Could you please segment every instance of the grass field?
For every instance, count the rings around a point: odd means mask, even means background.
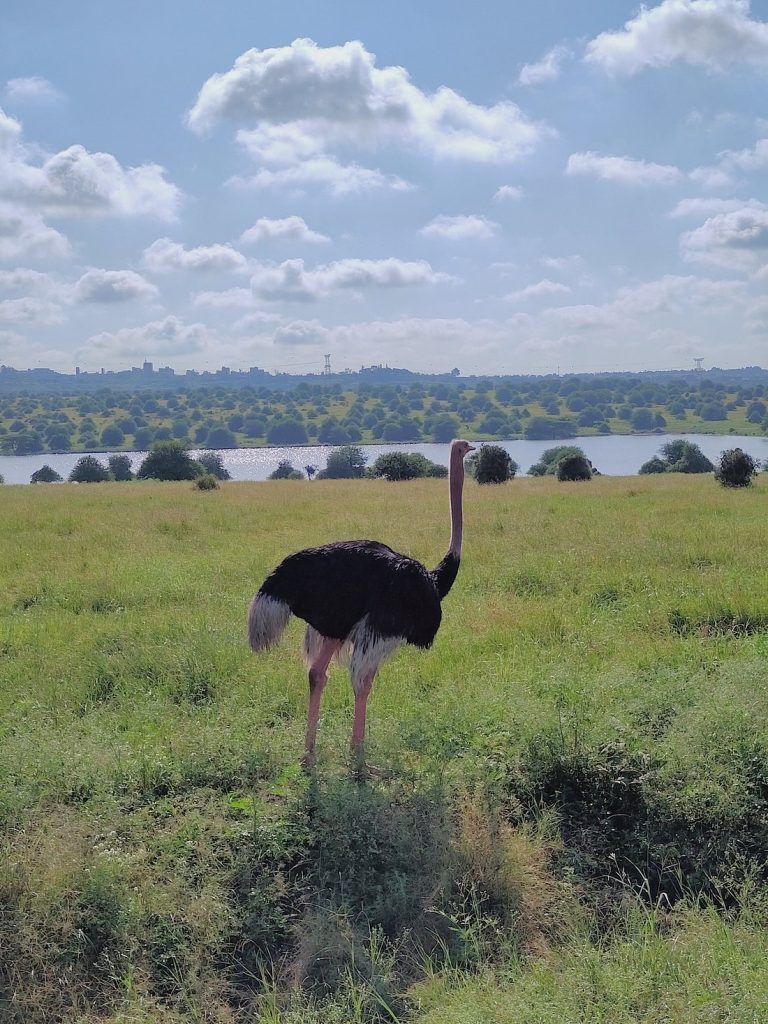
[[[211,493],[172,483],[0,488],[0,1019],[10,1024],[122,1022],[442,1022],[756,1022],[768,1019],[768,672],[768,477],[746,492],[726,491],[707,477],[672,475],[566,485],[545,477],[485,488],[467,483],[464,561],[432,651],[401,650],[383,667],[369,704],[369,760],[389,770],[387,779],[361,785],[348,768],[351,692],[345,672],[335,668],[324,698],[314,778],[299,771],[308,688],[298,653],[302,625],[294,620],[278,649],[254,658],[243,640],[249,598],[272,566],[291,550],[334,539],[371,536],[434,566],[448,545],[447,498],[444,481],[226,484]]]

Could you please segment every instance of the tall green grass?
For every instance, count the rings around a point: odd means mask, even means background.
[[[255,659],[243,640],[246,605],[266,574],[288,551],[334,539],[373,536],[434,566],[448,545],[447,500],[443,481],[228,484],[208,493],[180,483],[1,489],[0,502],[0,1015],[11,1022],[501,1020],[759,1020],[768,990],[763,909],[768,832],[768,691],[764,669],[768,636],[765,481],[744,493],[728,492],[706,479],[674,477],[598,479],[580,486],[537,478],[488,489],[467,484],[464,560],[432,651],[400,650],[383,668],[370,700],[368,757],[389,771],[390,779],[360,787],[348,770],[351,693],[346,675],[336,668],[324,698],[315,779],[299,771],[307,684],[298,655],[302,624],[293,621],[280,647]]]

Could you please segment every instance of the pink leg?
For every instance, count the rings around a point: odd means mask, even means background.
[[[309,670],[309,689],[310,689],[307,727],[305,743],[305,753],[302,762],[305,767],[310,767],[314,764],[315,756],[314,752],[322,694],[327,682],[327,672],[331,659],[341,646],[341,641],[325,639],[316,657]]]
[[[355,694],[355,702],[353,728],[351,742],[352,751],[361,755],[365,734],[367,700],[371,690],[375,674],[375,669],[365,676]]]

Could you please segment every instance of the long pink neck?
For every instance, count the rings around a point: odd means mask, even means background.
[[[449,475],[450,513],[451,517],[451,533],[449,553],[459,558],[461,554],[463,526],[462,493],[465,473],[463,458],[460,452],[451,452]]]

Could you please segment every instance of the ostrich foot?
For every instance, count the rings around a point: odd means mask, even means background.
[[[306,751],[301,759],[300,764],[303,771],[310,773],[314,770],[316,763],[316,757],[314,751]]]
[[[373,779],[385,779],[391,777],[392,773],[388,770],[368,763],[365,759],[362,749],[353,748],[351,752],[352,754],[351,772],[358,780]]]

